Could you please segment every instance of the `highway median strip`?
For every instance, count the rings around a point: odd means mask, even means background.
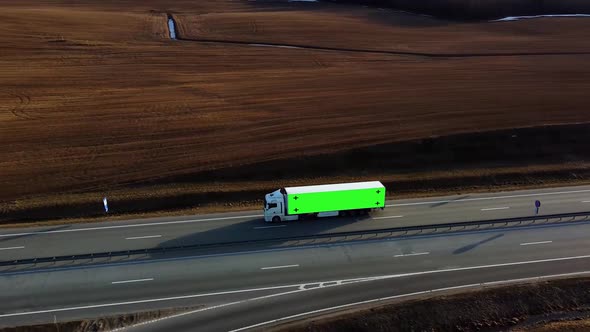
[[[253,245],[282,243],[286,241],[295,241],[313,239],[315,243],[314,246],[323,245],[332,245],[338,243],[351,243],[355,241],[369,241],[377,235],[384,235],[379,240],[394,238],[399,238],[425,235],[430,236],[435,233],[460,233],[482,230],[481,226],[487,226],[486,230],[494,229],[498,230],[510,227],[519,228],[533,227],[539,225],[544,226],[565,224],[584,223],[589,221],[590,212],[572,213],[512,218],[506,218],[464,222],[416,226],[398,227],[359,231],[326,233],[300,236],[282,236],[265,239],[211,243],[198,243],[175,246],[92,253],[76,255],[40,257],[0,261],[0,266],[31,265],[42,263],[51,263],[61,261],[72,262],[78,260],[93,260],[99,258],[108,258],[125,256],[129,257],[137,255],[162,254],[182,250],[207,249],[241,245]],[[273,248],[273,250],[284,250],[284,248]],[[323,243],[316,242],[319,240],[323,240]],[[370,238],[363,238],[366,234]],[[303,247],[295,245],[291,247]]]

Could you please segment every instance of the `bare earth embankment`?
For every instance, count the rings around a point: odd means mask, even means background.
[[[526,332],[575,331],[587,331],[590,326],[590,296],[588,292],[589,280],[582,278],[558,280],[508,286],[499,286],[467,292],[451,293],[426,298],[409,300],[405,299],[376,306],[352,309],[345,312],[333,313],[288,323],[265,329],[274,332],[304,332],[393,331],[503,331]]]
[[[590,80],[590,19],[552,18],[511,22],[459,22],[359,6],[327,3],[291,3],[235,1],[89,1],[74,5],[66,1],[24,1],[3,1],[0,5],[0,77],[0,222],[101,216],[101,196],[110,196],[113,213],[196,212],[231,204],[258,204],[260,194],[284,185],[380,178],[393,185],[395,193],[411,195],[517,186],[582,183],[590,176],[585,123],[590,122],[587,102]],[[179,40],[168,39],[167,14],[176,19]]]

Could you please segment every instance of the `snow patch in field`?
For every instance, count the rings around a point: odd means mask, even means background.
[[[544,15],[522,16],[512,16],[506,17],[501,19],[493,20],[493,22],[508,21],[513,21],[525,19],[530,19],[548,17],[590,17],[590,14],[551,14],[549,15]]]
[[[176,40],[177,38],[176,39],[175,23],[173,19],[171,18],[168,19],[168,24],[170,37],[171,39]]]

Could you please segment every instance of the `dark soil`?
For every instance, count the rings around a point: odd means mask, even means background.
[[[581,278],[550,281],[488,289],[453,295],[440,296],[422,300],[416,300],[348,312],[344,314],[320,317],[273,327],[268,331],[297,332],[400,331],[495,331],[518,330],[525,327],[530,328],[529,319],[546,317],[538,320],[539,324],[545,324],[553,319],[557,320],[561,317],[582,317],[590,310],[590,280]]]

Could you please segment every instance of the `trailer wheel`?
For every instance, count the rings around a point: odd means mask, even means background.
[[[275,216],[272,218],[272,222],[277,223],[281,221],[281,218],[279,216]]]

